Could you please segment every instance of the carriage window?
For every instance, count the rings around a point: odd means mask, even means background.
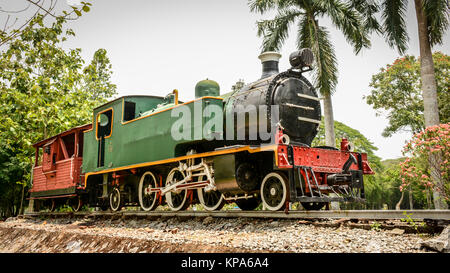
[[[66,148],[67,154],[68,152],[68,157],[71,158],[75,153],[75,134],[72,134],[62,137],[63,142]]]
[[[97,130],[96,134],[98,139],[103,138],[101,137],[107,138],[111,135],[112,131],[112,126],[113,122],[112,117],[112,109],[105,111],[97,115]]]
[[[123,120],[124,121],[129,121],[135,119],[135,115],[136,103],[127,101],[125,101],[124,109]]]

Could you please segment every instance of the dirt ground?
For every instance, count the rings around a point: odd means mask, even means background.
[[[221,253],[240,252],[255,252],[248,249],[201,244],[187,243],[173,243],[154,240],[141,240],[133,238],[104,236],[83,234],[67,232],[51,232],[44,230],[37,230],[22,228],[0,228],[0,252],[5,253],[103,253],[166,253],[189,252]]]

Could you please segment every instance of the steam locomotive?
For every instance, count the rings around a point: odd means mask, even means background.
[[[314,58],[310,49],[302,49],[291,54],[289,58],[292,68],[280,73],[278,69],[279,53],[266,51],[259,56],[262,64],[262,77],[238,90],[221,95],[219,85],[211,80],[200,81],[195,88],[195,100],[183,103],[178,100],[178,90],[174,91],[165,97],[151,96],[123,96],[93,109],[93,123],[72,129],[34,144],[36,151],[35,162],[32,172],[31,198],[37,210],[43,206],[52,211],[58,204],[69,203],[76,212],[85,204],[105,210],[117,211],[126,206],[138,206],[146,212],[166,203],[170,209],[176,211],[187,209],[189,205],[199,203],[207,210],[220,210],[226,202],[235,202],[241,210],[252,210],[263,204],[263,208],[272,211],[289,209],[289,202],[300,202],[307,210],[319,210],[331,201],[343,201],[356,202],[364,200],[363,174],[373,174],[365,153],[352,152],[352,144],[343,138],[340,149],[332,147],[309,147],[317,133],[321,118],[320,100],[313,86],[303,75],[310,70]]]

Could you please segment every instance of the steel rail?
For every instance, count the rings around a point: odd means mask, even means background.
[[[290,211],[287,213],[279,211],[278,212],[264,211],[243,211],[239,210],[217,211],[195,211],[190,210],[186,211],[152,211],[148,212],[142,211],[101,212],[37,212],[25,213],[22,217],[40,217],[38,216],[49,217],[76,216],[93,217],[135,217],[139,218],[152,217],[207,217],[209,216],[219,218],[260,218],[283,219],[357,219],[378,220],[403,219],[410,218],[416,220],[441,220],[450,221],[450,210],[336,210],[304,211]]]

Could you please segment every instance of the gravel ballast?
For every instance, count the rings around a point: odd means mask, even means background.
[[[0,252],[133,252],[273,252],[318,253],[403,253],[430,252],[420,247],[422,242],[434,237],[430,235],[403,233],[390,230],[368,230],[343,226],[333,227],[322,227],[304,223],[294,220],[269,220],[242,218],[232,219],[207,217],[202,219],[182,219],[174,218],[160,218],[155,220],[137,219],[94,220],[90,219],[33,219],[11,218],[4,222],[0,222]]]

